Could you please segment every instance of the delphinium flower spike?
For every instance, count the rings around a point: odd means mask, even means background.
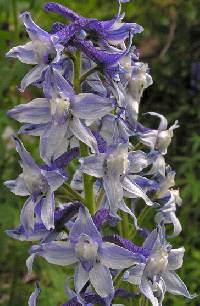
[[[179,127],[177,120],[170,128],[166,118],[162,115],[151,111],[144,115],[144,124],[139,123],[140,104],[144,89],[153,84],[148,65],[140,62],[138,51],[133,44],[134,36],[144,30],[139,24],[123,22],[122,6],[129,0],[118,0],[118,10],[112,19],[102,21],[95,18],[87,18],[58,3],[50,2],[45,4],[44,10],[68,18],[69,24],[55,22],[47,32],[34,23],[29,12],[22,13],[21,17],[31,41],[21,46],[13,47],[6,56],[17,58],[23,63],[35,66],[23,78],[19,90],[23,91],[31,84],[40,88],[43,97],[35,98],[29,103],[21,104],[8,111],[8,116],[23,124],[19,131],[20,135],[26,134],[30,137],[39,137],[39,146],[38,151],[42,160],[42,164],[37,164],[25,148],[19,138],[15,137],[16,148],[21,160],[22,173],[14,180],[10,180],[4,183],[13,193],[19,196],[28,197],[21,212],[19,225],[15,229],[6,230],[9,237],[22,241],[35,241],[30,249],[28,258],[26,262],[29,272],[34,268],[34,262],[42,257],[50,263],[60,266],[70,266],[73,274],[67,275],[66,296],[62,306],[79,305],[132,305],[147,299],[154,306],[161,306],[166,292],[192,298],[185,285],[175,272],[183,264],[184,246],[174,250],[167,240],[180,234],[182,226],[176,215],[176,206],[181,207],[181,200],[178,189],[173,189],[175,173],[164,160],[175,129]],[[29,306],[35,306],[40,298],[40,288],[38,282],[28,301]],[[149,116],[157,117],[160,121],[158,130],[145,126]],[[136,235],[142,235],[144,241],[142,245],[135,244]],[[167,227],[168,223],[173,225],[173,232]],[[144,223],[146,217],[150,221]],[[154,220],[150,217],[154,214]]]

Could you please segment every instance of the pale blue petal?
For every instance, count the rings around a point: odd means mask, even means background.
[[[143,244],[143,246],[145,249],[152,250],[159,239],[159,236],[158,229],[156,229],[152,231],[145,240]]]
[[[49,40],[50,36],[49,34],[34,23],[29,12],[23,12],[20,16],[20,18],[24,24],[29,35],[32,40],[38,39],[43,40]]]
[[[79,160],[81,164],[80,170],[83,172],[95,177],[99,178],[104,176],[105,171],[104,167],[106,154],[102,153],[103,154],[95,155],[83,158]]]
[[[33,231],[34,229],[34,223],[35,223],[34,219],[35,203],[33,202],[31,197],[29,197],[26,201],[21,211],[20,218],[21,223],[24,227],[25,231],[29,231],[29,230]]]
[[[114,175],[112,176],[104,176],[103,181],[103,186],[108,199],[109,204],[111,212],[111,213],[115,214],[117,211],[119,207],[119,203],[120,203],[123,197],[123,189],[121,185],[121,183],[118,176],[114,176]]]
[[[55,208],[54,197],[54,193],[49,190],[48,191],[42,205],[41,214],[41,219],[43,223],[47,229],[48,230],[53,229],[54,227],[54,212]]]
[[[107,98],[103,97],[90,93],[81,93],[83,94],[76,95],[72,101],[71,104],[72,111],[75,115],[76,116],[81,119],[92,120],[100,119],[101,118],[112,110],[112,100]]]
[[[85,285],[89,279],[89,275],[87,271],[83,268],[81,264],[79,263],[76,268],[74,278],[75,289],[77,293],[81,293],[80,292]]]
[[[185,251],[185,248],[183,247],[181,247],[177,249],[171,249],[171,250],[168,256],[168,267],[167,265],[168,270],[175,270],[181,268],[183,263],[183,259]]]
[[[116,269],[124,269],[129,267],[141,261],[141,254],[134,254],[128,250],[109,242],[104,242],[102,245],[101,249],[99,251],[99,257],[102,264],[109,268]]]
[[[42,64],[38,65],[33,68],[26,74],[22,80],[19,88],[20,92],[24,92],[26,88],[27,87],[31,84],[39,80],[40,80],[41,77],[43,72],[47,69],[48,66],[45,64]]]
[[[21,104],[7,112],[8,116],[18,121],[23,123],[42,124],[49,122],[51,117],[50,108],[49,102],[44,98],[37,98],[26,104]]]
[[[192,298],[194,297],[190,295],[189,291],[188,291],[186,286],[180,278],[175,272],[169,271],[167,271],[163,273],[162,276],[165,282],[166,286],[166,290],[171,293],[175,295],[182,295],[188,298]]]
[[[96,264],[89,273],[89,275],[90,281],[92,285],[97,293],[99,295],[102,297],[106,297],[112,294],[113,294],[114,289],[111,275],[109,269],[105,267],[100,264]]]
[[[18,133],[21,134],[25,134],[35,136],[39,136],[41,137],[46,129],[47,124],[27,124],[23,125],[19,130]]]
[[[143,191],[141,187],[140,187],[135,183],[128,178],[128,176],[126,177],[124,177],[123,181],[121,183],[122,187],[127,191],[132,194],[133,194],[133,198],[134,197],[142,198],[148,206],[152,206],[153,204],[153,203],[149,198]]]
[[[41,170],[42,175],[47,179],[48,184],[50,187],[51,191],[55,191],[56,190],[63,184],[66,179],[66,175],[65,177],[59,170],[55,170],[51,171]]]
[[[132,284],[136,285],[140,285],[144,269],[146,265],[141,263],[135,265],[124,273],[124,280],[125,280]]]
[[[16,145],[16,150],[18,153],[22,161],[22,165],[25,167],[27,167],[33,170],[39,174],[40,173],[40,169],[35,162],[29,153],[28,153],[19,139],[20,138],[15,137],[14,138]]]
[[[68,242],[60,241],[53,241],[55,242],[45,243],[38,246],[34,246],[31,248],[31,252],[46,259],[48,262],[54,264],[64,266],[72,264],[78,261],[76,257],[74,249],[71,246]]]
[[[144,275],[141,280],[141,283],[139,287],[142,293],[151,301],[152,305],[153,306],[159,306],[158,299],[154,296],[153,291],[152,284],[151,286],[151,281],[149,281]]]
[[[16,180],[9,180],[5,182],[4,181],[4,185],[10,189],[10,191],[17,195],[21,196],[25,196],[30,195],[30,192],[28,190],[24,180],[23,175],[19,175]]]
[[[56,159],[60,156],[67,151],[68,145],[69,144],[68,137],[68,127],[67,122],[64,122],[60,124],[54,121],[53,121],[47,125],[44,133],[41,138],[40,145],[40,154],[45,163],[49,165]]]
[[[77,218],[69,234],[69,238],[71,242],[78,242],[79,238],[81,234],[85,234],[89,236],[96,242],[100,243],[102,240],[101,236],[96,227],[88,210],[86,207],[81,206],[79,210],[79,213]]]
[[[36,56],[35,58],[35,53],[33,49],[33,45],[32,42],[29,42],[22,46],[13,47],[6,55],[7,57],[11,57],[16,58],[22,62],[23,63],[27,64],[31,64],[33,65],[38,63]]]
[[[149,165],[148,157],[146,153],[142,151],[138,150],[139,151],[134,151],[129,153],[128,157],[129,161],[129,171],[132,173],[136,173],[140,172]]]
[[[81,141],[89,146],[93,152],[98,152],[98,148],[97,143],[95,138],[88,127],[85,126],[78,118],[74,116],[70,123],[70,126],[69,126],[72,133]]]

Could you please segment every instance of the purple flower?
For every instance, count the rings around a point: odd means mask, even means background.
[[[114,146],[106,153],[102,153],[94,155],[84,158],[80,159],[81,166],[80,170],[84,173],[86,173],[97,178],[103,178],[103,185],[108,201],[111,216],[116,216],[118,209],[124,210],[130,214],[135,220],[135,224],[137,224],[135,216],[131,210],[126,206],[123,200],[124,193],[125,191],[130,198],[142,198],[149,206],[153,205],[152,201],[148,197],[140,186],[134,180],[135,177],[128,174],[132,171],[133,173],[141,171],[141,168],[147,166],[148,162],[144,164],[144,158],[142,152],[140,155],[139,151],[137,162],[134,166],[129,167],[129,158],[132,159],[134,154],[128,152],[128,148],[127,144],[120,144]]]
[[[135,34],[142,32],[143,28],[139,25],[135,23],[123,23],[122,21],[123,17],[120,14],[120,10],[115,18],[111,20],[104,21],[100,21],[96,19],[92,18],[86,18],[61,5],[57,3],[49,2],[44,7],[47,12],[51,11],[62,15],[68,19],[72,20],[72,24],[63,27],[56,35],[60,41],[64,43],[70,40],[75,34],[79,34],[81,30],[84,30],[89,36],[92,32],[98,42],[98,40],[106,41],[110,44],[117,45],[123,45],[124,41],[129,37],[129,33],[131,32]],[[121,1],[120,0],[119,5]]]
[[[22,241],[33,241],[42,240],[42,242],[48,242],[52,240],[56,240],[60,238],[60,235],[65,228],[65,224],[78,213],[80,205],[79,201],[71,204],[65,205],[61,208],[56,208],[54,211],[54,222],[55,228],[50,230],[47,229],[42,222],[36,222],[34,225],[34,229],[32,230],[29,229],[27,232],[26,227],[25,229],[22,223],[13,230],[6,230],[7,235],[14,239]]]
[[[14,180],[6,181],[5,184],[14,194],[22,196],[29,196],[25,203],[20,215],[21,223],[26,231],[34,231],[35,217],[35,211],[36,205],[41,204],[41,219],[46,228],[49,229],[54,228],[54,210],[55,206],[54,199],[54,191],[62,185],[66,178],[59,170],[48,171],[40,169],[40,168],[35,162],[17,137],[15,137],[16,149],[21,158],[21,165],[23,172]]]
[[[167,149],[170,143],[171,143],[171,139],[173,136],[173,130],[179,127],[178,121],[175,121],[175,122],[171,127],[167,129],[168,124],[167,120],[164,116],[154,112],[148,112],[148,114],[159,117],[160,119],[160,124],[158,128],[158,130],[150,130],[139,133],[138,134],[139,137],[141,142],[152,149],[154,149],[158,150],[161,154],[165,155],[167,153]]]
[[[116,269],[124,269],[144,260],[144,258],[141,254],[133,253],[112,243],[107,242],[103,242],[101,236],[94,223],[86,207],[80,206],[79,214],[74,224],[69,233],[69,241],[61,241],[45,243],[38,246],[33,246],[31,249],[31,256],[36,255],[44,257],[48,262],[59,265],[69,265],[77,262],[74,278],[76,292],[79,293],[88,281],[88,279],[99,296],[104,297],[109,297],[114,291],[111,274],[110,273],[109,268]]]
[[[34,100],[27,104],[22,104],[13,109],[8,112],[9,116],[20,122],[30,124],[34,127],[33,132],[35,131],[35,127],[40,126],[39,133],[41,138],[40,145],[40,154],[44,161],[49,165],[53,163],[57,159],[66,152],[70,142],[69,140],[73,135],[80,140],[88,145],[95,152],[98,150],[95,138],[89,128],[84,124],[84,120],[94,121],[102,117],[111,111],[112,109],[113,100],[90,93],[83,93],[76,95],[72,87],[55,69],[51,70],[49,69],[46,73],[46,79],[44,85],[44,91],[47,98],[34,99]]]
[[[159,226],[158,228],[151,232],[145,241],[143,245],[144,248],[149,250],[150,254],[146,263],[142,264],[136,265],[125,273],[124,278],[129,282],[136,285],[139,285],[140,290],[151,302],[153,306],[161,305],[166,291],[178,295],[182,295],[188,298],[192,298],[185,285],[174,271],[178,269],[182,266],[184,251],[185,251],[183,247],[176,249],[171,249],[171,246],[166,242],[164,228]]]
[[[39,81],[42,77],[49,66],[49,65],[57,63],[61,60],[63,50],[63,46],[59,44],[55,44],[52,39],[50,34],[42,29],[34,23],[29,12],[24,12],[20,17],[24,24],[31,40],[32,41],[25,44],[25,45],[12,48],[5,56],[10,57],[18,58],[22,62],[28,64],[37,65],[27,73],[21,82],[20,91],[24,91],[28,85]]]

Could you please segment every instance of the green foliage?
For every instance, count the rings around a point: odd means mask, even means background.
[[[172,243],[185,246],[186,252],[184,265],[180,272],[181,276],[188,286],[191,292],[198,292],[200,285],[200,270],[198,269],[200,260],[199,241],[199,234],[200,212],[199,208],[200,196],[200,182],[199,178],[200,168],[200,136],[196,133],[200,132],[200,119],[199,94],[198,87],[191,86],[191,64],[199,62],[200,48],[200,0],[135,0],[123,6],[128,20],[142,24],[145,30],[142,34],[135,38],[135,42],[141,50],[142,60],[149,63],[154,81],[154,85],[145,92],[142,107],[142,112],[151,111],[161,112],[172,122],[177,118],[180,123],[180,129],[175,131],[175,136],[171,145],[168,161],[177,171],[177,184],[180,188],[183,199],[183,205],[178,213],[183,226],[183,231],[180,237]],[[28,296],[33,289],[33,282],[36,277],[41,279],[42,294],[39,300],[39,306],[60,305],[65,299],[63,284],[69,270],[51,265],[40,259],[36,260],[35,273],[28,281],[26,273],[25,261],[30,243],[19,243],[7,238],[4,231],[17,225],[19,221],[19,211],[23,204],[22,200],[14,196],[2,185],[3,181],[16,177],[20,170],[17,161],[18,157],[14,150],[10,141],[5,136],[0,149],[0,174],[1,190],[0,194],[1,216],[0,224],[2,231],[0,235],[0,263],[2,279],[0,283],[1,292],[0,305],[15,306],[27,305]],[[5,128],[9,126],[16,132],[19,126],[14,122],[6,117],[5,111],[17,104],[41,95],[40,91],[32,88],[28,89],[21,97],[15,88],[17,86],[29,67],[11,59],[5,59],[4,54],[12,47],[26,41],[26,35],[17,17],[19,13],[25,10],[30,10],[36,22],[49,31],[51,23],[58,18],[54,13],[47,14],[42,10],[45,0],[0,0],[0,39],[1,43],[0,54],[0,99],[1,103],[0,116],[0,134],[4,135]],[[58,1],[86,16],[104,19],[113,17],[117,10],[117,0],[89,0],[85,1],[77,0],[70,1],[62,0]],[[168,295],[165,304],[178,306],[189,305],[195,306],[200,304],[199,297],[189,302],[182,298]],[[36,142],[25,137],[23,139],[35,158],[39,161]],[[71,172],[74,172],[74,164],[71,164]],[[146,225],[152,221],[150,217]],[[65,22],[64,17],[59,20]]]

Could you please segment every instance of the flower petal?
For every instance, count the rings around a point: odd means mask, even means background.
[[[139,264],[138,264],[134,266],[128,270],[124,273],[124,280],[125,280],[132,284],[136,285],[140,285],[141,281],[141,280],[145,266],[146,265],[141,263]]]
[[[49,102],[44,98],[37,98],[26,104],[21,104],[7,112],[8,116],[20,122],[24,123],[43,124],[49,122],[51,114],[50,113],[50,109]]]
[[[109,268],[116,269],[122,269],[127,268],[135,264],[136,263],[140,262],[143,257],[141,254],[134,254],[128,250],[109,242],[103,242],[101,249],[99,251],[100,260],[102,264]]]
[[[85,285],[89,279],[89,275],[87,271],[83,268],[81,264],[79,263],[76,268],[74,278],[75,289],[77,293],[81,293],[80,292]]]
[[[103,97],[90,93],[81,93],[83,94],[76,95],[72,101],[71,104],[72,110],[75,115],[79,118],[81,119],[92,120],[100,119],[101,118],[112,110],[112,100],[107,98]]]
[[[44,160],[46,164],[51,165],[52,162],[60,156],[67,151],[68,145],[69,144],[68,137],[68,127],[67,122],[63,122],[62,124],[58,124],[57,122],[53,121],[47,125],[44,133],[41,138],[40,145],[40,154],[43,160]]]
[[[152,289],[151,283],[144,275],[141,280],[141,283],[139,287],[142,293],[151,301],[152,305],[153,306],[159,306],[158,299],[154,296],[153,291],[153,287]]]
[[[26,74],[22,80],[19,88],[20,92],[24,92],[27,87],[31,84],[38,81],[41,78],[42,74],[48,66],[45,64],[39,64],[41,65],[37,65],[33,68]]]
[[[166,290],[171,293],[175,295],[182,295],[188,298],[192,298],[194,297],[190,295],[189,291],[188,291],[186,286],[180,278],[175,272],[171,271],[167,271],[163,273],[162,276],[165,282],[166,286]]]
[[[36,39],[44,40],[48,40],[50,36],[49,34],[34,23],[29,12],[23,12],[20,16],[20,18],[24,24],[29,35],[31,39],[35,40]]]
[[[68,242],[60,241],[52,241],[54,242],[45,243],[38,246],[33,246],[31,249],[31,253],[40,256],[44,258],[50,263],[63,266],[72,264],[76,262],[77,262],[77,258],[76,258],[74,249],[71,246]]]
[[[86,144],[91,148],[93,152],[98,152],[98,148],[96,140],[89,128],[86,127],[78,118],[74,116],[72,121],[70,123],[70,129],[75,136],[81,141]]]
[[[4,185],[10,189],[10,191],[17,195],[21,196],[25,196],[30,195],[29,191],[28,190],[24,180],[23,175],[19,175],[16,180],[9,180],[5,182],[4,181]]]
[[[47,179],[48,184],[50,187],[51,191],[55,191],[56,190],[63,184],[66,179],[66,178],[61,172],[61,171],[57,170],[47,171],[45,170],[41,170],[42,175]]]
[[[130,193],[132,193],[134,197],[142,198],[148,206],[152,206],[153,204],[153,203],[149,198],[138,185],[129,179],[128,176],[126,177],[124,177],[123,181],[121,183],[122,187],[127,191]]]
[[[177,249],[172,249],[169,254],[168,259],[168,269],[170,270],[174,270],[178,269],[182,266],[183,262],[183,258],[185,250],[185,248],[183,247],[181,247]]]
[[[79,213],[77,218],[69,234],[69,240],[74,243],[78,241],[79,237],[81,234],[85,234],[91,237],[94,241],[99,243],[102,241],[101,236],[97,229],[87,208],[82,206],[81,206],[79,210]]]
[[[98,295],[99,295],[102,297],[106,297],[112,294],[114,290],[112,279],[109,269],[105,267],[100,264],[96,264],[89,273],[90,282],[96,291]]]
[[[92,176],[99,178],[104,176],[104,167],[105,159],[106,155],[103,153],[100,154],[87,157],[83,158],[82,158],[79,160],[81,164],[80,170],[84,173],[86,173]]]
[[[8,53],[7,51],[6,57],[9,57],[16,58],[22,62],[22,63],[29,64],[33,64],[31,65],[37,64],[37,60],[35,56],[35,53],[33,49],[33,45],[32,42],[29,42],[22,46],[13,47]]]
[[[31,197],[29,197],[26,201],[21,211],[20,218],[21,223],[24,227],[25,231],[29,231],[29,230],[33,231],[34,229],[34,219],[35,203],[33,202]]]
[[[41,214],[41,219],[47,229],[49,230],[54,228],[54,211],[55,207],[54,198],[54,193],[49,190],[48,191],[42,205]]]

